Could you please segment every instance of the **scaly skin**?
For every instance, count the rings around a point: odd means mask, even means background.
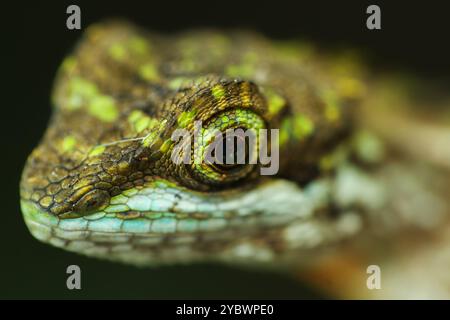
[[[403,166],[401,157],[391,155],[383,142],[369,132],[360,130],[355,111],[369,95],[370,85],[362,68],[349,58],[330,58],[316,53],[310,47],[293,43],[275,43],[255,34],[240,33],[224,34],[210,31],[185,33],[171,38],[151,34],[125,23],[109,22],[89,27],[73,54],[65,59],[58,73],[52,100],[54,108],[51,122],[40,144],[28,158],[21,181],[21,204],[26,223],[34,236],[40,240],[71,251],[137,265],[214,260],[237,263],[258,262],[281,265],[285,261],[304,261],[348,239],[371,233],[373,212],[393,212],[392,179],[411,178],[412,185],[420,186],[429,173],[411,175],[411,166]],[[192,132],[195,120],[203,120],[203,125],[224,130],[230,128],[255,128],[280,129],[280,170],[275,176],[260,176],[258,165],[243,165],[232,170],[206,165],[177,165],[170,159],[174,146],[170,138],[174,129],[183,128]],[[426,194],[422,201],[436,201]]]

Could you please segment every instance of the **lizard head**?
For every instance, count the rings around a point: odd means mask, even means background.
[[[21,181],[21,204],[26,223],[34,236],[41,240],[66,249],[90,255],[142,265],[170,262],[212,259],[239,260],[269,260],[280,253],[313,246],[315,242],[343,236],[332,232],[337,222],[317,223],[317,215],[331,206],[330,195],[333,185],[332,180],[320,173],[318,162],[344,138],[348,127],[344,120],[331,122],[318,113],[329,114],[326,100],[316,92],[316,88],[303,78],[289,78],[300,83],[291,94],[290,86],[276,86],[221,74],[202,72],[188,77],[168,73],[156,79],[154,64],[159,63],[158,74],[178,65],[178,60],[159,61],[156,54],[147,54],[148,39],[128,26],[108,25],[91,29],[73,55],[65,60],[58,75],[53,96],[54,110],[50,124],[40,144],[28,158]],[[278,164],[252,160],[262,153],[266,155],[279,156]],[[277,169],[269,175],[260,175],[263,170],[275,164]],[[171,57],[171,50],[167,50],[162,56]],[[236,161],[243,150],[243,161]],[[305,104],[297,106],[299,99]]]

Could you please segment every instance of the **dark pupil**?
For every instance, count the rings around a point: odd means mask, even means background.
[[[227,138],[224,134],[222,140],[222,150],[221,154],[214,154],[214,158],[216,162],[213,164],[216,168],[224,171],[228,171],[238,167],[244,164],[248,164],[249,162],[251,149],[250,144],[249,138],[245,136],[237,136],[235,135]]]

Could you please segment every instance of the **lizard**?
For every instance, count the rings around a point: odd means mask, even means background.
[[[425,142],[423,152],[414,152],[410,140],[424,131],[386,107],[390,102],[408,104],[391,96],[400,87],[373,80],[370,72],[351,55],[333,56],[320,52],[310,45],[293,41],[274,41],[252,32],[237,31],[228,33],[210,30],[193,30],[170,36],[149,32],[124,21],[107,21],[89,26],[74,50],[62,63],[58,71],[52,95],[53,113],[48,127],[40,143],[27,159],[20,184],[21,208],[25,222],[34,237],[51,245],[82,254],[139,266],[212,261],[243,265],[275,266],[308,265],[335,252],[342,253],[345,248],[377,243],[376,247],[388,248],[393,234],[417,234],[417,230],[444,224],[448,219],[448,152],[427,152],[435,138],[446,136],[447,125],[443,126]],[[201,120],[203,126],[224,132],[228,129],[278,129],[279,137],[274,146],[279,150],[279,171],[272,176],[258,175],[260,164],[218,166],[203,162],[199,164],[174,163],[170,157],[177,147],[171,136],[176,129],[184,129],[192,133],[194,122]]]

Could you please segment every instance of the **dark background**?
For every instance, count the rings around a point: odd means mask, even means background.
[[[2,81],[1,118],[0,245],[0,298],[322,298],[327,297],[294,281],[290,276],[250,270],[240,270],[218,265],[177,266],[151,269],[140,269],[78,256],[40,243],[32,238],[24,225],[19,208],[19,183],[21,171],[27,156],[38,142],[47,124],[50,110],[49,97],[54,74],[59,64],[83,31],[66,30],[66,9],[69,4],[78,4],[82,9],[82,29],[91,23],[107,17],[123,17],[157,31],[170,32],[193,27],[209,26],[231,28],[243,27],[256,30],[275,38],[300,38],[313,41],[325,49],[356,47],[366,54],[367,61],[375,72],[387,70],[411,73],[448,91],[450,81],[449,12],[442,1],[389,1],[252,1],[156,1],[84,2],[75,0],[8,4],[1,4],[1,42]],[[65,288],[66,266],[77,263],[82,269],[82,291],[70,291]],[[369,4],[379,4],[382,12],[382,30],[370,31],[365,28],[366,9]]]

